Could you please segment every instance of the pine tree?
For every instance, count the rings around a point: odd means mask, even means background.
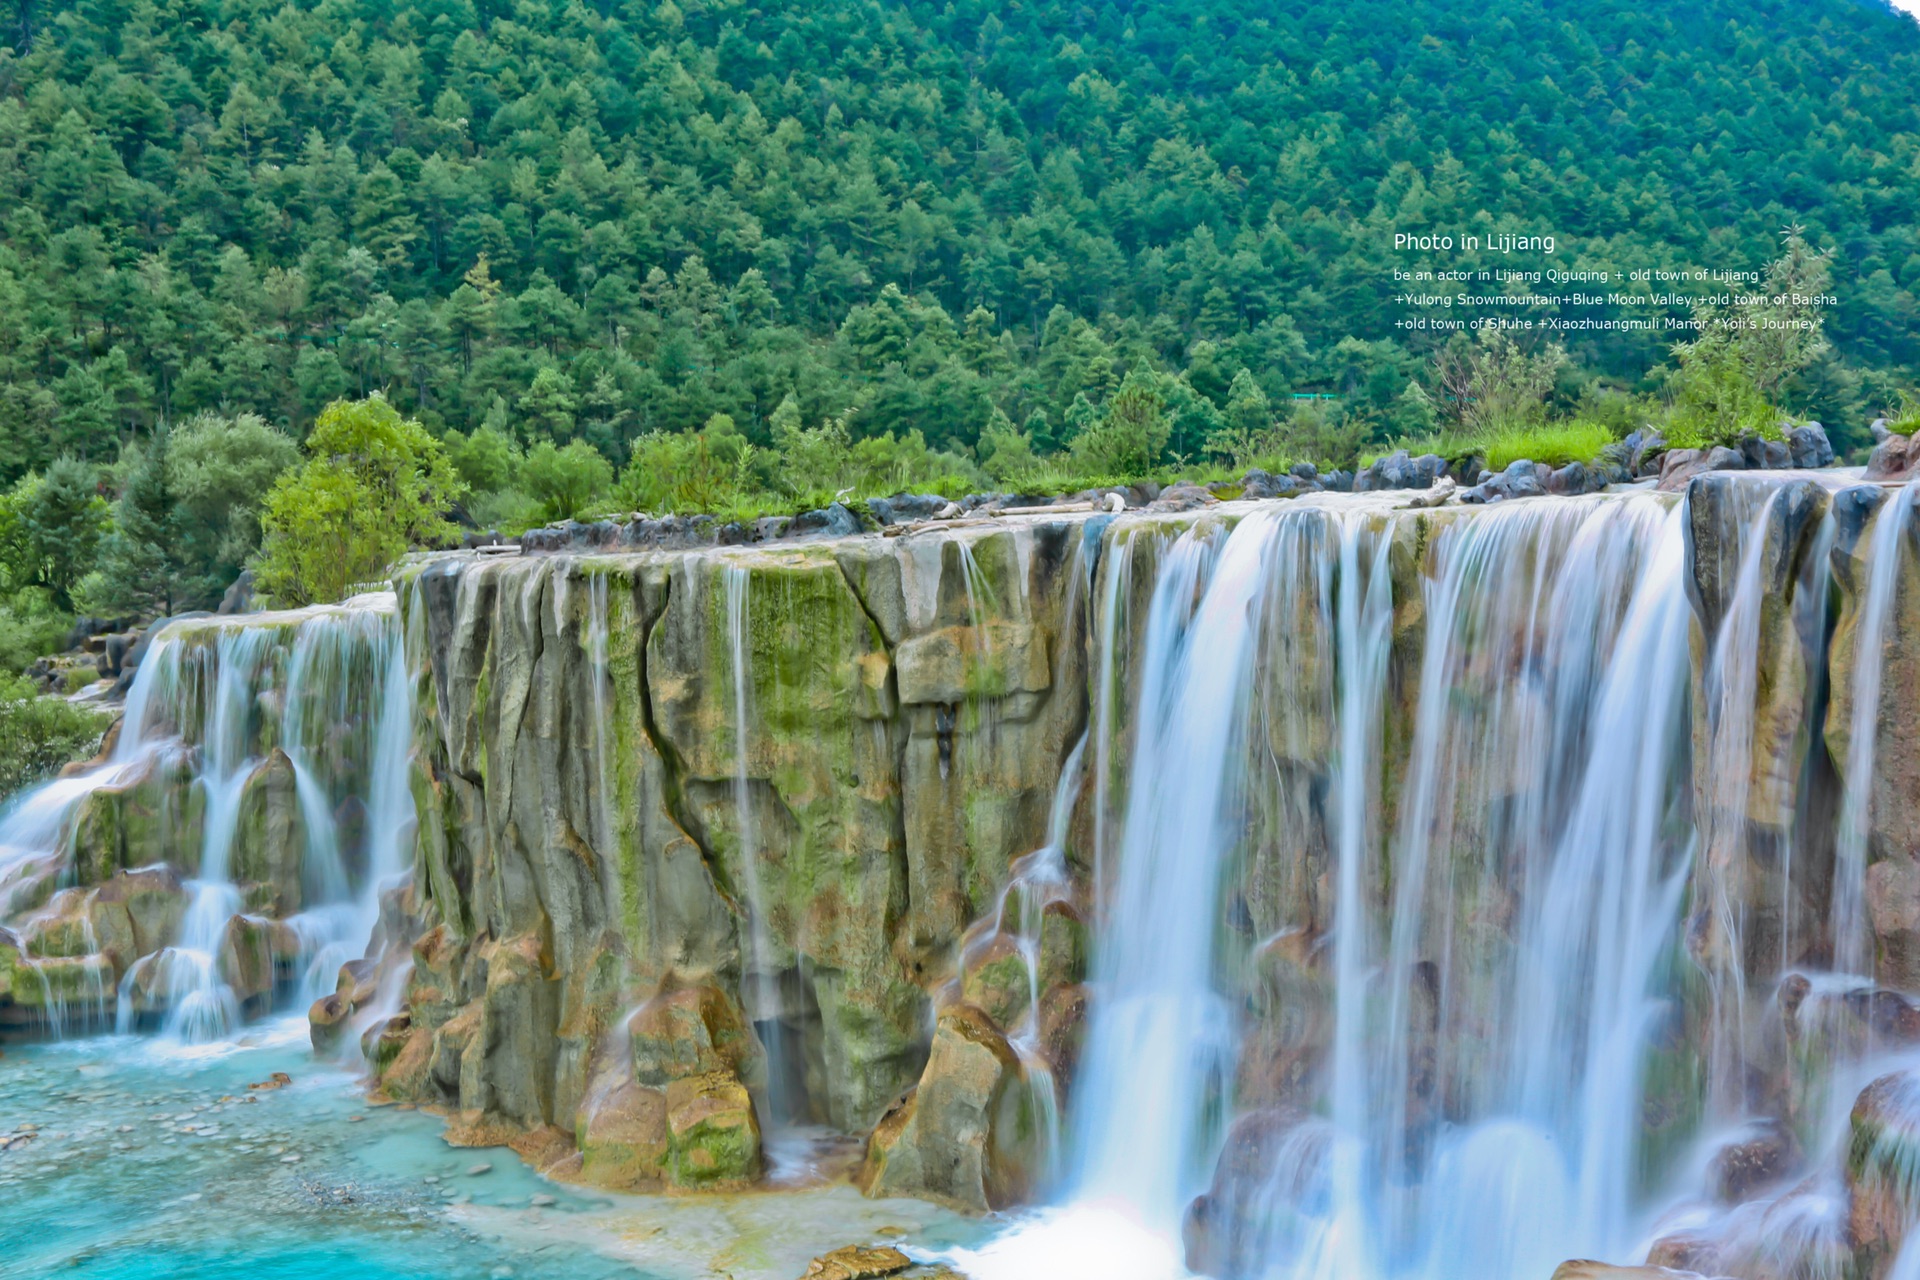
[[[169,433],[165,427],[156,429],[144,442],[129,443],[121,461],[125,482],[113,511],[113,528],[100,547],[98,588],[95,600],[115,613],[155,616],[170,616],[178,603],[181,569],[170,524],[173,503],[166,472]]]

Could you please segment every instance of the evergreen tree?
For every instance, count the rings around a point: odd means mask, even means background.
[[[142,441],[129,444],[121,456],[122,490],[113,507],[112,530],[101,543],[97,573],[89,580],[89,607],[108,613],[166,617],[176,611],[183,574],[173,513],[173,498],[167,482],[168,431],[159,427]]]

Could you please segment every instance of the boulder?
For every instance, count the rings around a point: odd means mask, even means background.
[[[916,1196],[971,1212],[988,1212],[1025,1202],[1045,1155],[1041,1116],[1026,1083],[1017,1053],[985,1014],[969,1005],[957,1005],[940,1014],[926,1066],[917,1085],[883,1117],[871,1134],[859,1184],[870,1197]]]
[[[806,512],[795,517],[787,530],[787,536],[799,537],[808,536],[843,537],[861,533],[861,523],[846,506],[838,501],[825,508]]]
[[[1861,1275],[1875,1275],[1898,1253],[1911,1224],[1920,1216],[1920,1187],[1915,1187],[1914,1172],[1920,1165],[1920,1072],[1901,1070],[1878,1077],[1859,1094],[1850,1114],[1845,1176],[1850,1198],[1849,1226]]]
[[[678,989],[651,999],[630,1017],[626,1027],[631,1052],[633,1078],[641,1085],[659,1087],[681,1078],[723,1072],[745,1074],[744,1068],[755,1056],[752,1035],[730,997],[714,986]]]
[[[869,1280],[903,1271],[913,1265],[909,1256],[890,1246],[865,1246],[849,1245],[815,1258],[799,1280]]]
[[[1799,426],[1786,430],[1786,442],[1792,466],[1799,469],[1817,469],[1832,466],[1835,460],[1835,454],[1824,427],[1819,422],[1812,422]]]
[[[1915,437],[1887,434],[1872,450],[1863,479],[1870,481],[1904,481],[1911,477],[1920,461],[1920,447],[1914,446]]]
[[[576,1122],[575,1141],[582,1157],[581,1176],[592,1184],[618,1190],[635,1190],[658,1186],[667,1167],[670,1150],[666,1095],[663,1090],[643,1087],[629,1080],[611,1079],[592,1093]]]
[[[1735,1205],[1755,1198],[1761,1192],[1785,1180],[1794,1170],[1800,1158],[1798,1143],[1791,1129],[1780,1121],[1768,1119],[1749,1124],[1714,1153],[1709,1164],[1709,1183],[1714,1198],[1722,1204]]]
[[[1661,455],[1659,472],[1660,480],[1659,487],[1664,490],[1678,490],[1695,475],[1705,469],[1703,451],[1696,449],[1671,449]],[[1670,488],[1669,479],[1674,482]]]
[[[668,1139],[667,1168],[669,1181],[681,1189],[706,1189],[742,1185],[759,1176],[762,1165],[760,1129],[749,1092],[737,1077],[723,1071],[671,1081],[665,1092]]]
[[[1648,429],[1630,434],[1626,442],[1630,447],[1629,467],[1635,477],[1640,478],[1661,474],[1662,460],[1667,450],[1667,439],[1658,432]]]
[[[289,977],[300,950],[299,941],[291,927],[281,922],[260,917],[240,914],[230,918],[223,934],[220,956],[221,972],[239,1002],[264,1006],[271,998],[283,973]]]
[[[1264,1274],[1265,1252],[1275,1216],[1290,1212],[1290,1206],[1309,1190],[1324,1144],[1325,1130],[1309,1127],[1304,1114],[1291,1108],[1270,1108],[1243,1114],[1232,1122],[1216,1164],[1211,1187],[1190,1205],[1182,1228],[1187,1268],[1219,1280],[1254,1280]]]
[[[176,936],[188,902],[181,880],[171,867],[164,864],[117,872],[93,892],[89,911],[103,947],[125,948],[122,967],[169,944]]]
[[[1430,488],[1446,469],[1445,460],[1438,455],[1428,454],[1415,458],[1403,449],[1377,459],[1355,478],[1353,489],[1357,492]]]
[[[1026,1015],[1035,997],[1037,964],[1029,961],[1020,939],[997,932],[983,944],[970,950],[962,967],[961,998],[984,1013],[1003,1029],[1016,1029]]]
[[[1147,508],[1153,512],[1180,513],[1195,511],[1214,504],[1217,500],[1202,486],[1184,482],[1168,486]]]
[[[1276,476],[1255,467],[1247,473],[1240,487],[1240,496],[1245,499],[1264,500],[1294,496],[1302,491],[1303,486],[1313,485],[1313,476],[1301,477],[1297,473],[1283,476]],[[1312,470],[1311,464],[1301,464]]]
[[[255,577],[253,570],[244,568],[225,591],[216,611],[218,615],[232,615],[250,612],[253,607],[253,592]]]
[[[1550,493],[1572,496],[1585,494],[1595,487],[1587,467],[1579,461],[1573,461],[1554,471],[1549,480],[1547,487]]]
[[[1529,460],[1517,459],[1503,471],[1460,493],[1459,501],[1469,504],[1479,504],[1514,498],[1541,496],[1549,492],[1540,475],[1541,468]]]

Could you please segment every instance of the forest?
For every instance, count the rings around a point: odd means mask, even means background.
[[[1650,420],[1705,436],[1817,417],[1847,454],[1920,378],[1920,25],[1871,0],[1378,0],[1157,0],[1094,6],[1062,0],[806,0],[766,7],[724,0],[17,0],[0,54],[0,666],[45,647],[77,610],[143,615],[211,604],[271,531],[270,490],[304,467],[278,518],[354,500],[344,453],[313,438],[329,404],[378,404],[370,421],[431,463],[422,493],[447,506],[389,526],[445,535],[445,515],[507,530],[604,506],[794,505],[825,492],[1050,484],[1295,457],[1346,464],[1391,443],[1536,424],[1601,441]],[[1639,334],[1571,332],[1563,343],[1431,339],[1394,329],[1393,234],[1471,224],[1492,233],[1553,233],[1557,269],[1715,266],[1815,285],[1839,299],[1793,351]]]

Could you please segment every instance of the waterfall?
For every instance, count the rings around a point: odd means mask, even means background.
[[[1867,579],[1855,636],[1848,741],[1829,926],[1834,948],[1833,967],[1837,972],[1870,976],[1869,935],[1864,903],[1871,807],[1881,705],[1883,656],[1897,588],[1902,545],[1920,487],[1916,480],[1894,494],[1882,505],[1872,529]]]
[[[151,857],[179,861],[190,871],[179,926],[158,948],[132,958],[112,993],[83,890],[65,891],[47,910],[72,912],[93,966],[84,977],[94,1005],[113,1004],[120,1031],[131,1031],[157,1013],[163,1034],[191,1043],[220,1039],[237,1028],[258,998],[272,999],[290,968],[286,995],[306,1001],[332,989],[340,963],[362,954],[379,914],[378,895],[410,862],[413,803],[407,775],[412,733],[412,687],[391,595],[381,594],[297,612],[185,622],[158,635],[135,676],[114,748],[104,762],[26,793],[0,822],[0,892],[9,896],[70,874],[81,807],[98,792],[111,791],[150,814]],[[275,850],[253,848],[245,871],[235,864],[244,823],[260,834],[277,769],[290,772],[299,833],[295,861],[278,873]],[[230,965],[257,958],[253,980],[273,989],[236,991]],[[268,909],[256,914],[250,892],[277,899],[285,917],[276,936]],[[296,940],[298,955],[288,955],[278,937]]]
[[[200,746],[200,787],[204,796],[203,834],[197,875],[187,883],[191,894],[177,944],[144,962],[160,973],[168,1009],[165,1027],[166,1034],[191,1043],[221,1038],[240,1021],[239,1001],[222,974],[221,955],[229,922],[243,904],[230,875],[230,861],[244,785],[257,761],[256,693],[276,636],[264,628],[223,628],[213,652],[214,686],[206,735]]]
[[[752,685],[749,592],[750,572],[746,566],[730,563],[720,569],[724,589],[731,682],[735,766],[733,788],[741,884],[745,897],[747,947],[742,957],[742,999],[751,1020],[769,1029],[761,1038],[766,1060],[766,1080],[763,1110],[769,1131],[792,1125],[797,1113],[781,1029],[782,1003],[779,972],[762,882],[749,776]]]

